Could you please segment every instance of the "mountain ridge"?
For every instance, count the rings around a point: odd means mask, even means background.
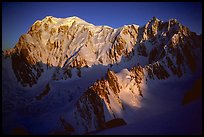
[[[65,43],[63,48],[63,41],[70,37],[63,37],[68,35],[69,31],[68,27],[61,25],[64,27],[59,26],[56,36],[55,40],[51,43],[52,33],[46,42],[40,43],[40,47],[32,43],[35,40],[41,42],[41,37],[38,32],[43,29],[47,30],[45,26],[41,24],[40,30],[36,31],[36,21],[26,35],[22,35],[14,49],[12,49],[4,54],[2,55],[11,56],[13,68],[16,76],[23,86],[31,86],[37,83],[38,78],[52,66],[60,67],[53,72],[53,80],[67,79],[71,78],[72,68],[77,68],[77,75],[81,78],[81,69],[85,67],[89,67],[100,64],[107,66],[108,65],[119,64],[123,56],[125,60],[139,60],[135,56],[136,53],[139,57],[145,58],[145,60],[141,62],[142,61],[135,62],[135,64],[144,64],[141,66],[146,68],[150,77],[153,77],[153,74],[158,74],[157,69],[160,68],[160,71],[164,70],[163,73],[167,76],[169,75],[163,67],[163,65],[167,65],[174,75],[181,77],[186,70],[185,63],[194,73],[196,69],[195,54],[191,50],[192,47],[199,48],[199,44],[200,38],[196,38],[196,34],[190,32],[189,29],[183,26],[174,19],[171,19],[167,22],[161,21],[155,17],[151,18],[147,24],[141,27],[132,25],[126,25],[115,32],[115,36],[112,37],[113,40],[108,39],[109,43],[105,48],[102,40],[98,42],[99,47],[93,47],[94,41],[90,38],[95,38],[93,33],[88,30],[88,41],[81,43],[72,49],[71,54],[65,52],[69,52],[71,47],[67,47]],[[98,31],[99,31],[97,38],[103,38],[104,34],[99,35],[101,31],[107,35],[111,35],[115,29],[110,30],[106,29],[102,25]],[[81,35],[78,39],[76,37],[82,32],[80,31],[71,39],[68,45],[76,46],[72,43],[77,43],[80,37],[83,37],[87,35]],[[81,21],[82,19],[74,16],[61,20],[68,20],[71,22],[76,19]],[[51,16],[47,16],[41,22],[52,22],[51,18],[58,19]],[[47,70],[39,63],[47,64]],[[21,65],[26,67],[19,67],[19,64],[14,62],[21,62]],[[32,75],[28,80],[25,75]],[[180,43],[181,43],[187,46],[180,47]],[[82,31],[84,31],[84,25],[82,25]],[[74,30],[78,31],[78,25]],[[59,38],[59,36],[63,36],[60,40],[56,38]],[[162,64],[157,62],[162,60]],[[29,65],[29,70],[25,69]],[[188,44],[193,45],[190,48]],[[73,24],[69,29],[73,28]],[[76,38],[75,42],[72,40]],[[103,31],[109,31],[106,33]],[[34,40],[31,40],[33,36]],[[191,43],[193,38],[193,44]],[[169,56],[170,53],[173,56]]]

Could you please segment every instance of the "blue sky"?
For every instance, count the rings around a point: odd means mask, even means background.
[[[127,24],[132,24],[145,25],[154,15],[161,20],[166,21],[171,18],[175,18],[181,23],[186,26],[190,28],[190,30],[199,34],[202,32],[202,6],[201,2],[126,2],[128,3],[122,2],[58,2],[16,2],[18,3],[10,2],[3,2],[2,5],[2,50],[7,49],[15,46],[18,41],[19,37],[23,34],[25,34],[36,20],[42,20],[45,16],[64,17],[77,16],[95,25],[107,25],[116,28],[120,27]]]

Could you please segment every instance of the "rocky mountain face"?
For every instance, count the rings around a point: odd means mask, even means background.
[[[36,21],[31,27],[28,32],[20,37],[18,42],[13,49],[3,52],[3,63],[10,59],[10,65],[18,83],[28,92],[35,86],[40,84],[39,79],[43,77],[46,84],[38,88],[42,92],[28,94],[30,100],[36,99],[36,101],[40,101],[47,96],[51,99],[59,91],[55,88],[53,83],[59,83],[61,80],[66,81],[74,81],[71,79],[82,79],[88,70],[95,66],[102,66],[106,67],[103,77],[97,77],[95,81],[91,84],[84,85],[85,90],[80,88],[80,82],[77,89],[80,93],[79,96],[68,104],[73,111],[63,112],[63,115],[69,116],[68,120],[64,119],[60,118],[61,124],[64,128],[64,131],[56,132],[68,134],[88,133],[92,131],[99,130],[107,128],[109,124],[118,120],[117,118],[124,118],[119,112],[125,112],[128,106],[135,108],[141,107],[140,101],[144,97],[143,93],[148,82],[156,80],[164,80],[172,77],[176,77],[180,78],[187,73],[191,73],[192,75],[198,71],[201,57],[201,49],[202,41],[201,37],[192,32],[186,27],[181,24],[175,19],[164,22],[154,17],[143,26],[133,25],[126,25],[120,28],[114,29],[108,26],[95,26],[77,17],[63,18],[57,18],[49,16],[41,20]],[[71,91],[66,91],[68,101],[71,97],[79,95]],[[133,62],[128,66],[123,66],[118,72],[117,65],[128,64],[128,62]],[[36,107],[35,101],[31,102],[29,107]],[[45,107],[48,107],[46,98],[40,105],[46,104]],[[8,93],[3,93],[3,95],[12,96]],[[107,118],[110,120],[115,119],[115,121],[108,122]],[[99,72],[91,72],[94,78],[94,73],[101,73]],[[5,100],[5,105],[10,102]],[[29,111],[34,113],[35,109]],[[49,77],[45,78],[48,72]],[[6,83],[2,85],[7,87]],[[69,87],[73,85],[68,83]],[[26,110],[19,105],[20,108]]]

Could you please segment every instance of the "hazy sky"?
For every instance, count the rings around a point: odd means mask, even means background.
[[[2,50],[9,48],[14,47],[18,40],[21,35],[26,33],[32,25],[36,20],[41,20],[48,15],[56,17],[64,17],[77,16],[92,24],[97,25],[107,25],[116,28],[120,27],[126,24],[132,24],[145,25],[154,15],[161,20],[166,21],[171,18],[175,18],[181,23],[186,26],[190,28],[190,30],[199,34],[202,32],[202,6],[201,2],[182,2],[184,3],[178,2],[131,2],[75,2],[18,2],[16,3],[12,2],[3,2],[2,5]]]

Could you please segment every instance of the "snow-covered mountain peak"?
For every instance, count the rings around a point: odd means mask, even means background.
[[[82,21],[87,22],[82,19],[76,16],[72,16],[70,17],[65,18],[68,19],[78,21]]]
[[[35,65],[41,62],[46,65],[52,67],[59,67],[64,69],[90,67],[101,64],[105,66],[120,63],[123,57],[127,58],[133,55],[134,50],[137,50],[139,54],[146,57],[149,62],[153,62],[158,60],[158,58],[164,58],[164,52],[160,48],[164,48],[164,45],[168,45],[172,44],[174,47],[180,43],[183,43],[184,37],[190,37],[190,32],[184,27],[178,24],[171,24],[178,22],[174,19],[164,23],[155,17],[153,17],[144,27],[140,27],[137,25],[125,25],[117,29],[114,29],[108,26],[95,26],[75,16],[66,18],[57,18],[52,16],[48,16],[43,19],[35,22],[30,29],[27,34],[22,35],[19,40],[14,49],[4,52],[5,54],[9,56],[17,52],[21,59],[30,64]],[[159,49],[155,49],[153,45],[161,45],[159,46],[155,46]],[[156,52],[161,54],[155,54]]]
[[[200,61],[202,53],[202,38],[189,30],[187,27],[183,26],[174,19],[164,22],[154,17],[145,26],[131,25],[125,25],[119,28],[115,29],[108,26],[96,26],[85,21],[75,16],[66,18],[57,18],[52,16],[48,16],[43,19],[36,21],[31,27],[27,33],[22,35],[15,47],[2,53],[2,83],[3,109],[4,123],[3,128],[5,133],[10,133],[18,128],[18,126],[23,127],[32,134],[81,134],[99,130],[106,129],[115,125],[127,124],[134,123],[136,119],[140,119],[137,114],[142,109],[141,117],[164,112],[160,108],[161,104],[165,108],[171,109],[177,104],[181,104],[181,95],[183,96],[184,89],[188,84],[177,84],[192,74],[201,73],[196,70],[202,70]],[[191,79],[188,83],[192,85],[193,81]]]
[[[35,30],[39,31],[40,30],[44,31],[51,30],[48,28],[58,28],[62,26],[66,26],[70,27],[74,25],[79,25],[88,26],[86,27],[94,26],[93,24],[89,23],[84,20],[80,18],[75,16],[64,18],[59,18],[51,16],[47,16],[41,20],[34,21],[36,22],[32,25],[30,30]],[[37,29],[34,29],[35,28]]]
[[[76,22],[76,24],[89,25],[94,25],[90,23],[89,23],[82,19],[76,16],[71,16],[73,17],[68,17],[64,19],[68,22],[71,21]]]

